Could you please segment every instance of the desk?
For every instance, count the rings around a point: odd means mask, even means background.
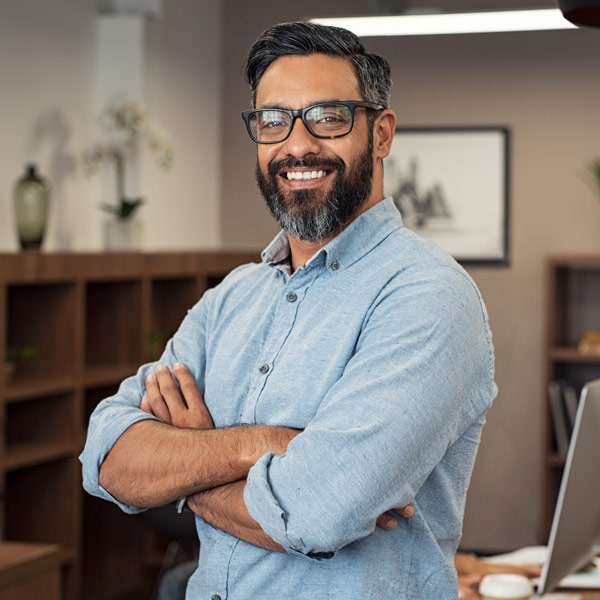
[[[61,589],[61,558],[60,547],[56,545],[23,543],[0,541],[0,597],[4,600],[38,600],[42,598],[46,600],[60,600],[62,596]]]

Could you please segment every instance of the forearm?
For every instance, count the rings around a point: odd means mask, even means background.
[[[284,548],[273,540],[250,515],[246,507],[243,495],[246,480],[242,480],[191,495],[187,500],[187,505],[193,512],[210,525],[254,545],[271,551],[285,553]]]
[[[246,476],[249,470],[262,455],[269,451],[284,453],[289,441],[297,432],[286,428],[263,426],[243,426],[226,429],[203,430],[178,428],[154,421],[147,420],[134,424],[119,438],[103,462],[99,474],[100,484],[120,501],[133,506],[148,508],[163,505],[196,492],[238,480]]]

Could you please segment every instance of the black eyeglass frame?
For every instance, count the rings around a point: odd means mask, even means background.
[[[354,125],[355,109],[359,107],[378,111],[386,109],[383,105],[362,101],[332,101],[315,104],[302,109],[292,110],[277,108],[268,108],[247,110],[242,112],[242,117],[246,125],[249,134],[251,138],[255,143],[264,144],[274,144],[283,142],[291,135],[296,119],[300,118],[309,133],[315,137],[321,139],[332,139],[347,136],[352,130]],[[334,105],[342,105],[350,109],[351,115],[351,121],[349,129],[347,132],[335,135],[319,135],[313,132],[306,120],[305,116],[308,111],[319,106],[331,106]],[[251,130],[250,122],[250,118],[253,114],[276,110],[286,114],[292,118],[287,135],[282,139],[275,141],[261,141],[256,139]]]

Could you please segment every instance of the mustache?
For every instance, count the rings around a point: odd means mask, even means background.
[[[308,156],[301,159],[292,157],[271,162],[268,168],[268,174],[273,177],[277,175],[282,171],[302,167],[330,171],[336,170],[343,174],[345,170],[345,165],[341,158],[321,158],[314,156]]]

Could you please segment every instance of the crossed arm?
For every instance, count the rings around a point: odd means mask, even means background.
[[[191,373],[185,366],[178,364],[172,369],[181,389],[181,395],[168,368],[161,366],[146,381],[146,394],[141,403],[141,409],[163,421],[143,421],[132,426],[117,441],[103,463],[99,473],[101,485],[114,496],[127,504],[146,507],[159,506],[187,496],[187,505],[192,511],[209,524],[248,542],[272,551],[285,552],[283,548],[269,537],[248,512],[243,496],[246,474],[261,456],[269,452],[284,454],[288,444],[300,431],[283,427],[255,425],[216,430]],[[386,529],[394,529],[397,523],[395,517],[385,512],[377,520],[377,526]],[[415,511],[411,505],[395,511],[408,518]]]

